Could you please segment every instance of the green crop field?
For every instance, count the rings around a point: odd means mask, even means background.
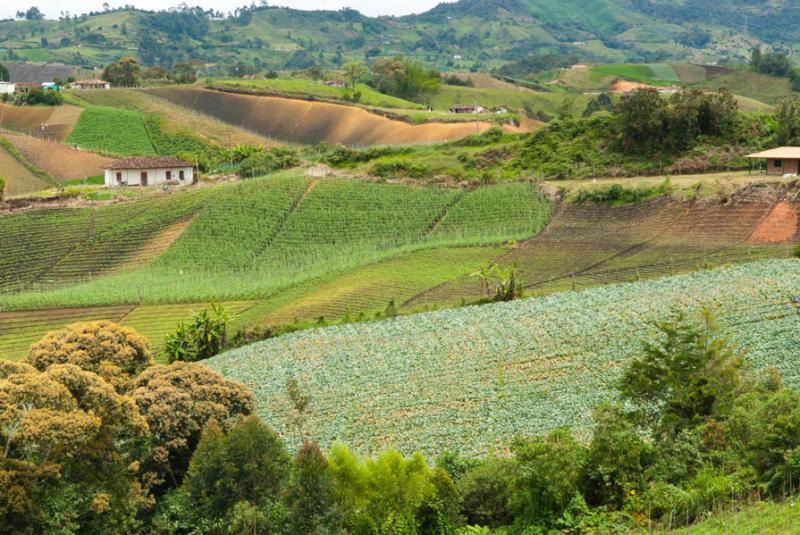
[[[256,395],[258,413],[286,436],[289,405],[285,390],[286,379],[295,378],[312,397],[306,432],[326,446],[339,439],[364,452],[373,452],[393,444],[405,451],[482,453],[504,447],[513,436],[537,434],[564,425],[585,432],[591,425],[590,411],[594,405],[610,398],[613,384],[625,362],[638,354],[643,341],[653,333],[646,321],[666,317],[677,308],[695,312],[706,306],[715,310],[724,333],[744,351],[755,368],[777,366],[790,385],[800,385],[800,369],[793,354],[800,340],[800,316],[789,300],[800,291],[800,264],[795,260],[760,262],[639,283],[608,286],[507,303],[415,315],[372,323],[332,327],[292,334],[243,348],[206,361],[211,368],[248,385]]]
[[[264,299],[275,292],[312,279],[335,274],[421,249],[488,244],[533,236],[548,222],[553,204],[540,197],[537,187],[524,183],[498,187],[496,195],[481,188],[473,190],[376,183],[342,179],[314,181],[292,172],[261,179],[187,191],[137,202],[93,208],[37,211],[0,217],[0,230],[15,239],[4,241],[0,263],[0,305],[4,310],[135,303],[202,302],[213,300]],[[150,243],[176,224],[192,220],[187,229],[154,258],[145,263],[131,263]]]
[[[155,155],[156,151],[149,137],[141,114],[133,111],[99,106],[89,106],[84,110],[66,141],[67,143],[76,145],[83,149],[92,150],[115,155]]]

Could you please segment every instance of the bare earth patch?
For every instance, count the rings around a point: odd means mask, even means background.
[[[784,243],[790,241],[795,235],[797,231],[798,221],[797,206],[785,201],[781,201],[775,206],[764,220],[758,226],[749,238],[748,243],[756,244],[779,243]]]

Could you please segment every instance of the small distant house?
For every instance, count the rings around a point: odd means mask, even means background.
[[[149,186],[162,184],[179,185],[188,185],[194,182],[193,168],[189,163],[174,157],[132,157],[118,160],[105,167],[105,187],[138,186]]]
[[[748,155],[747,158],[754,160],[766,160],[766,166],[765,171],[767,175],[784,176],[797,176],[800,172],[800,147],[781,147]]]
[[[454,114],[480,114],[485,113],[486,109],[482,106],[476,105],[456,105],[451,107],[449,111]]]
[[[503,106],[502,106],[495,108],[495,113],[498,114],[504,114],[508,113],[508,108]]]
[[[15,84],[11,82],[0,81],[0,95],[9,94],[13,94],[15,91]]]
[[[34,82],[21,82],[15,84],[15,93],[23,93],[21,94],[27,93],[31,90],[35,88],[42,88],[42,84]]]
[[[41,88],[46,91],[50,90],[55,91],[59,91],[61,87],[57,84],[53,82],[42,82],[40,85]]]
[[[92,89],[109,90],[111,87],[111,83],[103,80],[97,79],[88,79],[86,80],[78,80],[71,84],[71,89],[83,90]]]
[[[346,84],[344,80],[329,80],[324,82],[325,85],[331,87],[342,88],[346,87]]]

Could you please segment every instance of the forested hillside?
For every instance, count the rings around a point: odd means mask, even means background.
[[[533,56],[552,54],[567,55],[584,61],[647,62],[665,60],[703,62],[735,62],[744,59],[754,44],[785,46],[797,40],[800,7],[786,0],[766,3],[753,0],[726,0],[711,4],[698,0],[651,2],[644,0],[504,0],[493,2],[465,0],[442,4],[425,13],[411,16],[369,18],[350,8],[337,11],[306,11],[268,6],[241,8],[228,13],[185,7],[174,11],[150,12],[129,8],[81,15],[62,14],[59,20],[44,20],[40,13],[27,11],[24,19],[0,21],[0,45],[6,51],[3,60],[56,61],[96,68],[119,56],[135,54],[146,64],[171,65],[177,61],[194,60],[226,67],[241,61],[246,68],[302,69],[314,66],[337,67],[349,60],[399,54],[416,57],[439,67],[486,69]],[[775,31],[775,19],[782,21],[780,31]]]

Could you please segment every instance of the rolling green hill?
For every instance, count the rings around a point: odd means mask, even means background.
[[[800,9],[790,1],[782,0],[755,7],[745,0],[726,0],[709,7],[701,0],[672,1],[653,3],[642,0],[505,0],[494,2],[465,0],[440,5],[426,13],[411,16],[370,18],[350,9],[335,11],[307,11],[267,6],[246,8],[227,18],[196,8],[157,13],[126,9],[56,21],[0,21],[0,47],[13,50],[9,57],[32,61],[54,61],[98,67],[119,56],[136,54],[147,64],[170,64],[177,60],[197,59],[224,69],[239,59],[248,65],[284,69],[302,69],[314,65],[336,67],[346,60],[400,53],[417,57],[442,68],[491,67],[527,57],[531,53],[573,53],[587,61],[637,62],[666,60],[735,61],[745,58],[750,48],[759,43],[786,45],[796,41]],[[776,32],[772,23],[777,16],[788,30]]]

